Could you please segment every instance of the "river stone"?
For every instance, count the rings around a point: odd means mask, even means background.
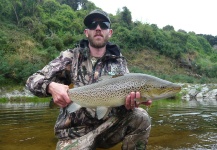
[[[191,89],[188,93],[190,97],[195,98],[193,97],[197,97],[196,96],[199,92],[199,91],[195,89]]]
[[[196,99],[200,99],[203,98],[203,94],[204,93],[200,92],[196,95]]]
[[[212,99],[217,99],[217,89],[214,89],[210,91],[205,94],[204,97]]]

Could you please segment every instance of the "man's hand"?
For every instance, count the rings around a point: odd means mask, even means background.
[[[54,103],[63,108],[65,107],[72,102],[69,97],[67,92],[69,89],[70,88],[66,85],[61,84],[53,82],[51,82],[48,87],[48,92],[52,95],[54,102]]]
[[[126,98],[126,100],[125,105],[126,109],[130,110],[128,109],[133,109],[137,107],[142,104],[147,105],[147,106],[151,105],[152,101],[150,100],[149,100],[146,102],[136,102],[135,99],[139,99],[141,97],[140,92],[131,92]]]

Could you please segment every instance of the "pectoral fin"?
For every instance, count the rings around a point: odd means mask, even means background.
[[[107,116],[110,110],[108,107],[99,106],[101,107],[97,107],[96,110],[97,117],[99,120]]]
[[[70,113],[74,112],[80,109],[81,107],[81,106],[73,102],[74,103],[72,103],[67,107],[67,111]]]

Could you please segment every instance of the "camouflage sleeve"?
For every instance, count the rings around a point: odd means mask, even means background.
[[[121,65],[125,66],[125,73],[129,73],[129,70],[127,66],[127,62],[124,56],[123,59],[124,57],[123,62],[123,64]],[[120,56],[123,56],[121,53]]]
[[[47,92],[47,88],[50,82],[55,81],[53,82],[58,82],[62,81],[58,79],[63,79],[66,71],[70,72],[71,64],[73,60],[73,50],[65,50],[67,51],[63,51],[57,58],[52,61],[41,70],[38,71],[32,75],[27,79],[26,86],[33,94],[37,96],[42,97],[50,96],[49,92],[48,94]]]

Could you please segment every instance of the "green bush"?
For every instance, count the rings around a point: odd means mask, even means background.
[[[213,63],[217,63],[217,54],[214,54],[210,56],[210,61]]]
[[[46,58],[47,56],[47,60],[52,60],[56,58],[59,54],[60,53],[56,48],[55,46],[51,46],[45,49],[45,50],[47,53]]]
[[[3,0],[4,3],[0,3],[0,19],[2,19],[0,23],[0,57],[1,61],[0,65],[0,82],[25,82],[27,76],[33,73],[39,69],[52,59],[59,55],[59,52],[66,49],[71,48],[81,39],[85,37],[83,31],[85,28],[83,24],[83,19],[89,11],[96,8],[94,4],[88,1],[79,6],[83,7],[78,10],[74,10],[66,3],[54,0],[38,1],[25,1],[17,0],[13,3],[18,7],[14,10],[11,4],[11,1]],[[187,60],[191,59],[191,62],[194,67],[184,69],[188,69],[185,73],[189,71],[193,74],[198,74],[202,76],[201,80],[185,75],[177,75],[174,79],[178,81],[192,82],[197,81],[201,82],[208,81],[208,78],[212,79],[217,77],[216,72],[217,54],[211,47],[210,43],[214,45],[216,42],[216,37],[212,36],[198,35],[193,32],[188,33],[182,30],[176,32],[172,26],[168,25],[160,29],[154,24],[150,25],[139,21],[133,22],[132,20],[131,13],[126,7],[122,10],[117,11],[116,15],[110,14],[112,22],[112,28],[114,33],[110,41],[117,44],[121,49],[125,53],[133,52],[138,53],[138,57],[140,57],[139,53],[145,49],[151,51],[149,50],[157,51],[167,59],[175,59],[175,66],[179,68],[180,61],[184,58]],[[139,68],[134,64],[136,66],[131,68],[131,72],[145,72],[144,68]],[[159,71],[149,69],[147,74],[155,74]],[[167,75],[159,74],[163,78],[170,78]],[[131,59],[136,59],[137,55],[132,58],[129,53],[128,57]],[[13,14],[15,10],[18,14],[18,18]]]
[[[44,47],[46,48],[54,46],[57,50],[61,51],[64,47],[64,45],[62,39],[57,36],[58,35],[53,35],[52,37],[48,37],[44,39],[43,44]]]

